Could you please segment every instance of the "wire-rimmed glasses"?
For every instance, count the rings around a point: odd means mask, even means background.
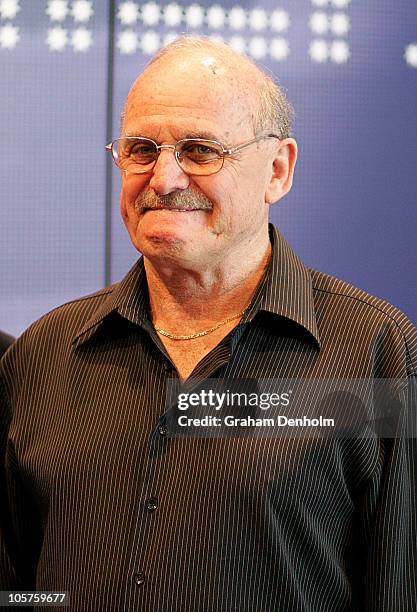
[[[120,169],[126,172],[137,174],[150,172],[155,164],[162,149],[171,149],[179,166],[186,174],[199,176],[215,174],[222,169],[225,158],[258,141],[269,138],[280,138],[274,134],[260,135],[246,142],[229,149],[224,147],[221,143],[213,140],[190,138],[183,139],[174,144],[165,144],[159,145],[151,139],[139,136],[128,136],[117,139],[106,145],[106,149],[110,152],[115,163]]]

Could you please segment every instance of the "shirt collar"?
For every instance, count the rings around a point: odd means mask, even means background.
[[[272,246],[272,253],[259,296],[258,305],[256,311],[266,311],[292,321],[303,327],[316,341],[320,348],[320,342],[316,319],[312,281],[310,272],[293,250],[282,235],[273,224],[269,224],[269,233]]]
[[[316,341],[320,345],[315,313],[312,283],[310,272],[291,248],[273,224],[269,224],[269,232],[272,245],[272,253],[265,276],[249,309],[248,317],[244,317],[243,322],[250,320],[260,311],[266,311],[292,321],[303,327]],[[134,265],[122,281],[114,286],[110,294],[102,303],[74,337],[73,344],[77,346],[86,342],[112,313],[117,312],[126,319],[137,325],[142,325],[148,318],[147,308],[148,294],[143,258],[141,257]]]
[[[134,265],[120,283],[115,284],[112,288],[111,292],[82,327],[77,332],[73,339],[73,343],[76,347],[87,341],[101,326],[104,321],[113,313],[118,312],[121,316],[135,324],[140,325],[148,318],[147,310],[148,296],[146,277],[143,260],[142,256]]]

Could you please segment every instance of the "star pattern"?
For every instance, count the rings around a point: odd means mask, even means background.
[[[47,6],[46,13],[49,17],[51,21],[63,21],[67,16],[69,11],[68,4],[67,0],[49,0]]]
[[[178,38],[179,34],[175,32],[169,32],[164,36],[163,43],[164,46],[169,44]]]
[[[340,9],[340,8],[344,8],[348,6],[350,2],[350,0],[332,0],[332,2],[333,6]]]
[[[9,24],[0,27],[0,48],[5,49],[14,49],[16,45],[20,38],[19,31],[19,27]]]
[[[119,35],[117,39],[116,45],[122,54],[131,54],[135,53],[138,47],[138,37],[136,33],[132,30],[123,30]]]
[[[0,17],[3,19],[14,19],[19,11],[21,10],[18,0],[0,0]]]
[[[348,45],[346,41],[342,40],[336,40],[331,43],[330,50],[330,57],[333,62],[340,64],[345,63],[349,59],[350,55],[350,50]]]
[[[350,28],[350,22],[349,18],[346,14],[342,13],[335,13],[331,18],[330,24],[331,30],[335,35],[339,36],[343,36],[347,34]]]
[[[285,10],[277,9],[272,12],[271,17],[271,27],[274,31],[281,32],[287,30],[290,24],[289,14]]]
[[[247,28],[259,32],[266,30],[277,32],[284,32],[289,28],[290,20],[288,12],[282,9],[276,9],[270,13],[262,8],[256,7],[248,11],[241,6],[235,5],[229,10],[219,4],[214,4],[206,8],[199,4],[193,3],[188,6],[172,2],[164,6],[152,0],[140,6],[138,2],[126,1],[119,3],[117,17],[122,26],[134,26],[141,20],[146,27],[151,28],[161,23],[169,28],[177,28],[183,23],[189,28],[197,30],[205,26],[214,31],[226,28],[237,31]],[[179,31],[170,31],[164,34],[158,33],[150,29],[144,32],[136,32],[132,29],[126,29],[118,34],[116,45],[122,54],[132,54],[138,51],[148,55],[153,53],[163,45],[167,44],[179,36]],[[240,35],[230,36],[227,42],[238,51],[245,51],[254,57],[260,59],[269,54],[271,58],[277,61],[281,61],[287,57],[289,53],[288,41],[284,38],[274,38],[270,40],[260,35],[249,38]],[[221,41],[223,37],[216,32],[208,33],[209,39]]]
[[[261,59],[266,56],[267,50],[267,45],[265,39],[261,37],[253,37],[249,42],[248,47],[248,51],[250,55],[251,55],[256,59]]]
[[[140,45],[143,53],[147,55],[153,55],[160,47],[160,37],[156,32],[152,31],[148,31],[143,34],[140,41]]]
[[[66,30],[60,26],[57,26],[52,28],[48,29],[46,42],[48,46],[51,51],[63,51],[67,45],[68,39],[68,35]]]
[[[246,43],[245,39],[241,36],[235,36],[231,37],[229,41],[230,46],[237,51],[243,53],[246,51]]]
[[[91,47],[92,43],[92,35],[91,31],[83,27],[81,27],[74,30],[71,35],[71,45],[75,52],[86,52]]]
[[[84,23],[88,21],[93,14],[93,9],[92,2],[87,0],[77,0],[72,3],[71,13],[75,21]]]
[[[263,9],[257,8],[250,12],[249,20],[251,28],[258,31],[265,29],[268,22],[266,13]]]
[[[274,60],[279,61],[283,61],[288,57],[289,53],[289,45],[287,40],[283,38],[276,38],[271,41],[270,46],[270,55]]]
[[[117,14],[117,18],[120,20],[123,25],[132,25],[136,23],[139,17],[139,7],[135,2],[127,1],[120,4],[118,10]]]
[[[404,53],[404,58],[408,65],[413,68],[417,68],[417,43],[412,43],[406,46]]]
[[[229,26],[233,29],[239,30],[245,27],[247,19],[246,12],[244,9],[238,6],[234,6],[230,11],[228,15]]]
[[[118,1],[116,16],[122,27],[129,26],[117,34],[116,46],[121,54],[132,54],[139,51],[147,55],[153,54],[163,45],[177,38],[181,34],[177,29],[184,23],[188,29],[198,30],[205,27],[215,31],[207,35],[214,40],[223,40],[222,33],[215,32],[225,28],[236,31],[236,35],[229,35],[225,40],[236,50],[246,52],[257,60],[268,56],[276,61],[284,61],[291,51],[286,36],[265,36],[264,31],[283,33],[291,26],[289,13],[279,7],[269,12],[260,5],[248,10],[242,6],[234,5],[229,9],[219,4],[206,7],[195,2],[186,6],[173,1],[164,6],[155,0],[142,3],[130,0]],[[341,11],[350,4],[350,0],[310,0],[314,10],[309,19],[309,26],[314,35],[308,50],[311,60],[317,63],[332,62],[343,65],[351,56],[349,45],[345,39],[351,28],[349,16]],[[47,31],[46,43],[51,51],[61,51],[68,48],[78,53],[87,51],[93,46],[93,31],[84,26],[94,14],[93,0],[47,0],[45,11],[52,25]],[[20,28],[11,23],[0,26],[0,48],[12,50],[20,39]],[[0,19],[13,19],[22,10],[19,0],[0,0]],[[404,59],[411,67],[417,67],[417,43],[410,43],[404,50]],[[161,24],[173,29],[162,34],[152,29]],[[140,22],[148,29],[140,33],[131,28]],[[243,35],[237,32],[249,29],[260,35]],[[69,16],[75,28],[62,25]],[[329,37],[338,37],[330,41]]]
[[[316,12],[311,15],[309,22],[310,29],[316,34],[322,35],[322,34],[326,33],[329,27],[329,21],[326,13],[322,12]]]
[[[316,39],[311,42],[309,49],[309,54],[311,58],[314,62],[321,63],[327,61],[329,55],[328,50],[327,41],[320,39]]]
[[[204,18],[204,11],[202,7],[196,4],[192,4],[186,9],[185,14],[185,20],[188,26],[194,28],[199,28],[203,24]]]
[[[160,17],[160,9],[158,5],[154,2],[150,2],[143,5],[141,13],[142,13],[142,19],[143,23],[147,26],[152,26],[158,24]]]
[[[174,27],[180,24],[182,20],[183,13],[182,12],[182,8],[176,3],[171,3],[166,6],[164,12],[164,20],[166,25],[170,27]]]
[[[161,24],[169,28],[179,28],[183,22],[187,28],[195,30],[206,27],[215,31],[225,28],[238,31],[248,28],[257,32],[268,30],[276,32],[284,32],[289,28],[290,20],[288,12],[282,9],[276,9],[270,13],[261,7],[256,7],[248,11],[241,6],[235,5],[229,10],[219,4],[214,4],[206,8],[202,5],[195,3],[188,5],[181,5],[174,1],[166,5],[158,4],[156,0],[152,0],[142,5],[137,2],[123,1],[118,5],[117,18],[122,26],[134,26],[141,20],[148,29]],[[154,53],[153,49],[157,49],[178,37],[180,31],[170,31],[164,34],[158,34],[151,30],[141,33],[128,29],[119,33],[116,46],[122,54],[131,54],[137,51],[141,51],[146,54]],[[251,38],[236,35],[229,38],[228,43],[238,51],[246,51],[254,57],[259,58],[265,57],[269,53],[272,58],[280,61],[288,56],[289,50],[288,42],[283,38],[276,38],[269,40],[261,36],[255,36]],[[207,34],[211,40],[224,40],[221,35],[215,32]]]
[[[208,9],[207,14],[207,23],[211,28],[216,29],[223,27],[225,20],[226,15],[225,14],[225,10],[219,5],[213,5]]]

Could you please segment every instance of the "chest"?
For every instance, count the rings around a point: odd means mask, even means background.
[[[235,326],[237,322],[230,322],[229,324],[214,332],[208,335],[188,340],[175,340],[162,336],[159,337],[176,368],[181,380],[184,380],[190,376],[193,371],[203,358],[211,352]]]

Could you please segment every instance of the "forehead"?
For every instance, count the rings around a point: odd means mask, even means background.
[[[161,132],[160,136],[165,137],[165,131],[178,138],[182,138],[190,134],[222,139],[226,141],[240,137],[251,137],[253,133],[254,103],[235,71],[231,69],[219,60],[208,55],[198,57],[172,58],[162,58],[147,69],[137,80],[128,95],[123,129],[124,133],[140,133],[157,138],[155,131]]]

